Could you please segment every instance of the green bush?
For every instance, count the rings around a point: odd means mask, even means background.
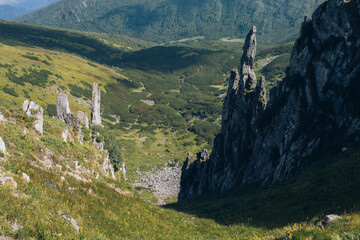
[[[45,146],[50,149],[53,150],[60,152],[66,147],[66,143],[59,137],[58,137],[51,135],[44,135],[41,139],[42,142],[44,142]]]

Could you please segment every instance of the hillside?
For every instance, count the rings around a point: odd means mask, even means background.
[[[108,0],[99,2],[94,0],[81,1],[63,0],[48,7],[18,18],[18,22],[43,25],[94,32],[104,32],[114,34],[122,34],[141,39],[154,42],[165,42],[196,37],[205,37],[209,39],[214,39],[244,37],[248,29],[254,24],[258,26],[260,41],[265,44],[269,44],[284,41],[297,34],[301,23],[305,15],[309,16],[323,0],[310,0],[302,1],[290,0],[286,1],[278,0],[255,1],[249,0],[238,0],[234,1],[226,0],[201,0],[191,1],[151,0],[124,1]]]

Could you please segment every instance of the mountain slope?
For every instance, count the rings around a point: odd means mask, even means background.
[[[310,15],[315,8],[320,4],[323,0],[313,0],[299,1],[293,0],[281,1],[266,0],[262,1],[242,0],[231,1],[227,0],[201,0],[191,1],[187,0],[177,1],[168,0],[124,1],[107,0],[101,2],[93,0],[82,1],[64,0],[20,18],[16,20],[25,23],[45,25],[86,31],[122,34],[149,41],[164,42],[197,36],[204,36],[208,38],[237,37],[243,37],[252,24],[257,24],[261,42],[268,44],[283,41],[297,33],[304,15]]]
[[[295,43],[286,77],[271,90],[269,103],[265,97],[264,79],[257,81],[253,68],[256,49],[256,27],[249,33],[244,46],[244,52],[239,69],[232,72],[227,95],[224,103],[221,133],[217,137],[209,160],[204,150],[197,159],[190,155],[184,164],[179,198],[190,198],[211,191],[223,191],[238,186],[247,186],[253,184],[273,183],[287,177],[303,165],[327,152],[335,152],[345,151],[348,144],[359,141],[360,127],[360,106],[356,92],[359,90],[360,68],[359,36],[360,0],[345,1],[329,0],[321,5],[315,12],[312,19],[305,19],[301,29],[301,36]]]

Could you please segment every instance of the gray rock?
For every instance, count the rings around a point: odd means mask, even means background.
[[[110,160],[108,155],[107,155],[104,160],[102,167],[103,167],[104,174],[107,176],[109,176],[109,173],[113,179],[116,180],[115,173],[113,166]]]
[[[30,182],[30,178],[27,174],[23,172],[22,175],[22,179],[28,183]]]
[[[13,232],[16,232],[22,229],[23,227],[24,226],[20,225],[16,222],[15,223],[11,225]]]
[[[285,178],[297,170],[300,164],[306,164],[314,152],[325,146],[330,142],[338,146],[331,149],[341,151],[343,142],[339,143],[338,139],[347,139],[360,134],[360,114],[358,94],[358,80],[360,76],[360,61],[354,61],[360,54],[360,49],[355,47],[359,40],[356,29],[352,29],[352,23],[356,17],[356,21],[360,21],[359,16],[351,16],[346,7],[345,1],[329,0],[321,5],[315,12],[311,18],[306,18],[302,26],[301,34],[292,51],[290,66],[286,73],[286,77],[274,88],[269,92],[270,100],[266,102],[265,77],[258,82],[252,68],[254,62],[256,50],[256,27],[247,34],[239,69],[232,70],[229,81],[229,86],[223,108],[221,133],[215,138],[213,148],[209,159],[205,161],[194,160],[189,155],[182,168],[181,187],[179,199],[190,198],[208,192],[215,192],[228,190],[238,186],[243,186],[256,183],[266,184],[276,182]]]
[[[82,127],[80,124],[79,118],[74,116],[71,112],[70,110],[68,98],[66,94],[64,93],[60,93],[57,98],[57,106],[56,104],[57,110],[57,117],[68,125],[69,129],[72,129],[76,134],[77,139],[81,142],[82,142],[83,138],[82,131]],[[65,142],[70,136],[70,140],[71,138],[69,131],[65,129],[63,133],[62,132],[62,136]]]
[[[324,217],[324,219],[322,223],[323,226],[327,226],[333,222],[341,218],[340,216],[333,214],[329,215],[328,215]]]
[[[73,226],[77,233],[81,232],[80,231],[80,230],[75,219],[74,219],[70,216],[62,214],[61,213],[61,217],[66,221],[67,221]]]
[[[0,176],[0,185],[11,185],[15,190],[17,187],[17,182],[11,177]]]
[[[86,128],[89,128],[89,122],[88,115],[85,113],[81,111],[78,111],[78,116],[79,122],[83,124]]]
[[[23,110],[28,116],[35,117],[36,119],[34,122],[34,126],[35,130],[36,130],[42,134],[43,134],[43,110],[39,105],[32,101],[30,102],[27,100],[26,100],[23,105]]]
[[[98,83],[93,82],[92,98],[91,115],[91,119],[92,125],[97,126],[101,126],[101,121],[100,108],[101,100],[100,91],[98,88]]]
[[[5,156],[6,154],[6,148],[5,143],[1,137],[0,138],[0,154],[1,152],[0,159],[3,157],[1,155]]]
[[[57,98],[56,102],[57,116],[59,119],[65,122],[65,119],[67,115],[71,113],[69,105],[68,96],[64,93],[60,93]]]

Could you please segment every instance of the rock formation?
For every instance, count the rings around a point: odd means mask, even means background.
[[[35,130],[36,130],[42,134],[43,134],[43,110],[39,105],[32,101],[30,102],[27,100],[26,99],[23,105],[23,110],[28,116],[35,117],[36,119],[34,122],[34,126]]]
[[[86,128],[89,128],[89,122],[88,115],[85,113],[81,111],[78,111],[78,116],[79,122],[83,124]]]
[[[68,96],[64,93],[60,93],[58,96],[56,101],[57,117],[61,120],[65,122],[65,117],[69,114],[71,113],[69,105]]]
[[[358,141],[360,130],[360,102],[358,98],[358,92],[360,88],[360,0],[345,1],[341,0],[330,0],[325,2],[316,10],[311,19],[307,18],[301,29],[301,34],[294,47],[286,77],[274,88],[270,91],[270,101],[266,102],[265,78],[258,82],[252,68],[256,50],[255,29],[254,27],[247,36],[239,69],[232,72],[222,114],[222,130],[215,140],[212,152],[208,160],[202,161],[189,155],[183,166],[179,199],[190,198],[208,192],[225,191],[237,186],[272,183],[285,178],[295,171],[302,164],[306,164],[314,154],[326,151],[335,151],[340,152],[346,142]]]
[[[91,116],[91,121],[93,126],[101,126],[100,105],[101,101],[100,96],[100,91],[98,88],[98,83],[93,83],[92,97]]]
[[[79,118],[75,117],[71,112],[70,110],[68,98],[66,94],[64,93],[60,93],[57,98],[57,106],[56,104],[57,112],[57,117],[68,125],[69,129],[73,130],[77,136],[78,140],[81,142],[83,139],[82,131],[82,127],[80,124]],[[68,138],[69,133],[65,129],[62,135],[63,135],[64,140]]]
[[[104,160],[102,167],[103,167],[103,170],[106,176],[110,176],[108,175],[111,174],[111,177],[115,180],[116,180],[115,173],[113,166],[111,163],[111,162],[108,155],[107,155]]]
[[[4,142],[2,138],[0,136],[0,159],[4,157],[6,154],[6,147]]]

